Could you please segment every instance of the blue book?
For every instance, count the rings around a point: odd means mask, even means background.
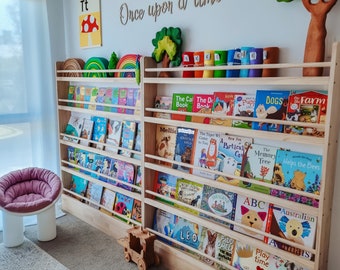
[[[85,179],[75,175],[72,175],[72,181],[70,189],[70,191],[72,191],[82,196],[85,196],[86,191],[88,183],[88,180]]]
[[[94,123],[92,135],[92,140],[97,142],[104,143],[106,142],[107,129],[108,119],[103,117],[95,116],[94,116],[90,119],[95,122]],[[93,146],[97,148],[102,150],[104,149],[104,145],[102,144],[94,144]]]
[[[180,242],[193,248],[198,249],[200,243],[202,228],[202,226],[193,222],[187,220],[181,217],[178,217],[176,221],[177,221],[175,225],[173,236],[173,238]]]
[[[174,160],[182,163],[184,163],[179,165],[177,164],[173,164],[173,168],[176,169],[187,172],[189,172],[190,168],[183,165],[186,163],[189,164],[191,163],[191,157],[194,144],[195,133],[195,129],[186,128],[182,127],[178,127],[177,130],[176,139],[176,143]]]

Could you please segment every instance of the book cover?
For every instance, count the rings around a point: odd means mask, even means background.
[[[95,155],[97,154],[90,152],[88,152],[86,158],[85,168],[90,169],[88,170],[92,170],[92,169],[94,165],[95,159]],[[91,171],[85,171],[85,174],[90,175],[91,175]]]
[[[202,228],[202,229],[199,246],[198,245],[198,250],[204,253],[204,254],[213,258],[216,258],[217,252],[217,241],[218,233],[205,227]],[[200,256],[200,260],[201,260],[208,265],[212,266],[212,267],[216,265],[215,262],[208,257],[202,256]]]
[[[110,104],[111,106],[112,102],[112,88],[106,88],[104,96],[104,104]],[[110,112],[111,111],[111,107],[109,106],[104,106],[104,111]]]
[[[122,131],[121,138],[121,147],[126,149],[131,150],[133,149],[135,140],[136,130],[137,127],[136,122],[132,121],[123,121]],[[121,150],[120,149],[119,154],[124,156],[131,157],[131,152],[129,151]]]
[[[193,248],[198,249],[199,245],[201,241],[202,227],[201,225],[187,220],[181,217],[176,218],[176,223],[175,225],[173,234],[173,238],[180,242]]]
[[[86,86],[85,89],[85,95],[84,99],[85,103],[86,101],[87,103],[84,104],[84,108],[87,109],[89,108],[89,104],[88,102],[90,102],[91,100],[92,88],[88,86]]]
[[[72,175],[72,182],[71,184],[70,191],[72,191],[84,197],[86,193],[88,182],[89,181],[81,177],[74,175]]]
[[[316,91],[299,91],[291,94],[288,101],[287,116],[287,120],[292,121],[300,122],[319,123],[325,123],[327,111],[327,105],[328,97],[327,93]],[[285,133],[302,135],[306,135],[320,137],[324,137],[324,128],[303,127],[296,125],[297,126],[286,125],[284,129]]]
[[[269,217],[266,231],[271,234],[293,242],[310,248],[314,248],[316,234],[317,222],[317,216],[312,216],[302,212],[291,210],[287,208],[276,205],[272,205],[270,208]],[[296,255],[301,256],[308,259],[312,259],[312,254],[309,252],[289,245],[270,238],[266,239],[266,243]]]
[[[320,190],[322,167],[322,156],[320,155],[295,151],[291,151],[279,149],[277,152],[272,183],[278,185],[298,190],[316,194],[320,194]],[[271,191],[271,195],[313,206],[318,208],[318,200],[305,196],[301,196],[293,193],[276,190],[274,187]]]
[[[82,166],[80,167],[85,167],[86,165],[86,163],[88,152],[87,150],[79,149],[77,149],[76,154],[76,161],[77,165]],[[85,171],[80,168],[79,170],[80,172],[85,173]]]
[[[118,164],[117,179],[130,184],[134,184],[134,176],[135,174],[134,169],[134,165],[123,161],[118,160],[117,163]],[[119,183],[118,186],[122,188],[131,191],[133,188],[131,186],[121,183]]]
[[[193,94],[179,93],[174,93],[172,97],[172,109],[173,111],[192,112],[193,100]],[[191,116],[188,115],[172,114],[171,118],[172,120],[187,121],[191,121]]]
[[[292,269],[305,270],[311,270],[306,268],[305,268],[290,260],[284,259],[276,255],[270,254],[269,261],[269,269],[272,270],[288,270]]]
[[[135,99],[135,91],[139,90],[138,89],[130,88],[127,89],[126,102],[126,106],[129,106],[134,107],[136,102]],[[126,114],[134,114],[134,109],[126,109]]]
[[[94,87],[91,90],[90,105],[89,103],[88,109],[92,110],[96,110],[96,105],[98,93],[98,88]]]
[[[104,165],[104,156],[103,156],[99,154],[95,154],[94,157],[93,163],[92,164],[92,168],[91,177],[98,179],[100,175],[97,173],[101,173],[102,170]]]
[[[110,176],[112,163],[114,160],[112,158],[105,156],[103,156],[102,159],[102,165],[100,169],[96,171],[98,172],[105,175]],[[108,182],[108,178],[104,176],[100,175],[99,175],[98,179],[101,181],[106,182]]]
[[[104,188],[101,200],[101,205],[107,209],[113,211],[116,196],[116,192],[107,188]],[[110,214],[112,214],[111,211]]]
[[[67,103],[68,106],[75,107],[75,106],[74,102],[73,102],[75,98],[75,94],[76,86],[72,85],[69,85],[68,90],[68,100],[69,100],[71,101]]]
[[[237,197],[235,211],[235,221],[245,226],[261,231],[265,232],[266,227],[268,218],[269,206],[270,206],[268,202],[262,201],[242,195],[238,194]],[[235,225],[233,229],[237,231],[255,238],[262,240],[264,240],[264,236],[256,232],[251,231],[245,228]]]
[[[217,249],[215,257],[220,261],[223,262],[228,265],[231,265],[235,246],[237,242],[233,239],[223,234],[218,233],[216,243],[217,241]],[[216,264],[216,269],[221,270],[225,270],[226,268],[220,264]]]
[[[252,118],[254,114],[255,100],[255,95],[235,95],[234,106],[233,116],[237,116],[246,117]],[[250,129],[252,128],[252,121],[234,120],[232,122],[232,126],[234,127]]]
[[[156,129],[156,152],[155,154],[160,157],[171,160],[173,160],[175,155],[176,141],[177,127],[168,125],[157,124]],[[169,162],[159,161],[159,164],[170,167],[173,165]]]
[[[89,180],[86,195],[86,196],[89,200],[89,205],[97,209],[99,209],[99,207],[103,190],[103,186],[99,185],[90,181]]]
[[[256,90],[256,99],[254,111],[254,118],[263,119],[269,119],[286,120],[286,116],[288,103],[288,98],[290,94],[290,91],[284,90],[272,90],[274,91],[266,90]],[[260,130],[276,132],[283,132],[283,124],[276,124],[261,122],[252,122],[252,128],[256,130]]]
[[[105,87],[101,87],[98,89],[96,101],[97,105],[96,106],[96,110],[101,111],[105,110],[104,109],[104,106],[101,104],[104,104],[105,98],[106,89]]]
[[[84,103],[80,103],[83,102],[85,99],[85,87],[83,86],[77,86],[76,89],[75,100],[80,102],[78,103],[77,101],[76,106],[76,107],[80,108],[84,108]]]
[[[220,140],[220,133],[201,130],[198,130],[195,135],[193,151],[194,154],[192,156],[193,160],[191,163],[196,167],[191,170],[192,174],[211,179],[215,179],[215,174],[213,171],[218,169],[217,159],[218,149],[218,143]]]
[[[93,127],[95,122],[90,119],[85,118],[84,121],[82,130],[80,136],[82,139],[86,139],[84,140],[80,140],[80,144],[88,146],[90,144],[89,140],[91,140],[92,136]]]
[[[234,220],[235,210],[236,204],[237,194],[229,191],[213,187],[206,185],[204,185],[202,194],[201,209],[212,213],[218,216],[214,217],[208,215],[204,213],[200,213],[200,216],[209,219],[213,220],[222,224],[227,225],[228,228],[232,228],[232,225],[218,218],[220,217]]]
[[[134,104],[135,108],[133,113],[136,115],[140,115],[141,109],[141,93],[140,89],[134,89]]]
[[[127,218],[131,218],[132,211],[134,199],[126,195],[117,192],[116,195],[116,199],[114,209],[114,211],[126,217]]]
[[[118,105],[125,106],[126,106],[127,96],[127,88],[119,88],[118,99]],[[118,113],[126,113],[126,108],[123,108],[119,107],[118,109]]]
[[[133,205],[131,218],[136,221],[140,223],[142,222],[142,216],[141,201],[136,199],[135,198]]]
[[[173,164],[173,168],[176,169],[187,172],[189,172],[190,168],[185,166],[185,164],[191,164],[191,162],[192,158],[191,158],[194,140],[195,134],[195,129],[181,127],[177,127],[176,141],[175,154],[174,159],[175,161],[183,163],[184,164]]]
[[[68,156],[68,160],[71,164],[77,164],[76,159],[76,152],[74,147],[70,146],[67,147]],[[68,166],[72,168],[74,167],[71,165]]]
[[[172,108],[172,97],[168,96],[157,96],[156,95],[155,100],[154,108],[158,109],[167,110],[171,110]],[[164,113],[159,112],[155,112],[154,111],[153,116],[159,118],[171,119],[171,114]]]
[[[116,148],[120,146],[121,139],[122,129],[123,124],[122,121],[115,120],[109,119],[107,127],[107,135],[106,144],[107,144],[105,148],[106,151],[111,152],[117,154],[118,152],[118,148]]]
[[[71,115],[65,129],[65,134],[77,137],[80,137],[81,131],[83,127],[84,121],[84,120],[82,117],[71,114]],[[65,140],[70,141],[74,143],[78,143],[79,142],[79,138],[71,138],[65,135],[63,138]]]
[[[177,179],[178,177],[163,172],[155,171],[154,187],[154,191],[162,195],[170,198],[175,199],[176,195],[176,189]],[[160,199],[158,200],[163,200],[161,199]]]
[[[243,156],[241,168],[241,176],[262,182],[271,183],[273,175],[276,156],[276,153],[279,148],[277,147],[253,143],[246,146]],[[270,194],[270,188],[250,183],[244,181],[240,181],[240,187],[246,188],[267,194]]]
[[[193,101],[192,112],[207,114],[211,114],[214,100],[214,95],[212,94],[194,94],[193,97]],[[203,123],[208,124],[210,123],[210,119],[209,117],[205,117],[197,116],[193,115],[191,119],[192,122]]]
[[[174,232],[175,226],[177,222],[177,216],[171,213],[169,213],[161,209],[157,208],[155,211],[153,223],[153,229],[158,232],[162,234],[171,238],[174,238]],[[168,241],[166,241],[170,244],[172,242]]]
[[[108,119],[104,117],[94,116],[93,115],[91,120],[94,122],[94,123],[92,135],[92,140],[98,142],[93,144],[93,147],[103,150],[104,148],[104,144],[106,141],[107,127]]]
[[[136,173],[135,174],[135,182],[134,180],[135,186],[140,187],[142,186],[142,170],[140,165],[137,165],[135,168]],[[134,190],[136,191],[134,192],[141,193],[141,191],[137,189]]]
[[[141,152],[141,140],[142,124],[140,122],[136,122],[137,127],[136,128],[135,142],[134,145],[133,150],[140,152]],[[141,159],[141,155],[139,154],[133,154],[132,157],[136,159]]]
[[[119,95],[119,88],[112,88],[112,104],[114,105],[118,105]],[[116,107],[111,107],[111,112],[116,112],[114,113],[118,112],[118,108]]]

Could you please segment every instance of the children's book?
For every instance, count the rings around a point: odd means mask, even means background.
[[[68,100],[69,100],[71,101],[66,104],[71,107],[75,107],[75,103],[73,102],[75,98],[75,94],[76,86],[73,85],[69,85],[68,90]]]
[[[215,256],[219,261],[223,262],[228,265],[231,265],[235,246],[237,242],[233,239],[223,234],[218,233],[217,236],[216,243],[217,241],[217,248]],[[218,264],[217,263],[215,269],[221,270],[225,270],[226,268],[225,266]]]
[[[101,200],[101,205],[105,208],[103,212],[106,212],[107,209],[113,211],[114,204],[115,202],[116,192],[106,188],[104,188]],[[108,214],[111,215],[112,215],[112,213],[107,211]],[[102,208],[101,209],[102,211]]]
[[[118,160],[118,166],[117,179],[130,184],[134,184],[134,165],[123,161]],[[133,188],[131,186],[121,183],[119,183],[118,186],[122,188],[131,191]]]
[[[72,191],[84,197],[86,193],[88,182],[89,181],[81,177],[74,175],[72,175],[72,182],[71,184],[70,191]]]
[[[127,98],[127,88],[121,88],[119,89],[118,100],[118,105],[126,106]],[[118,112],[121,113],[126,113],[126,108],[118,108]]]
[[[88,86],[86,86],[85,89],[85,94],[84,101],[86,102],[90,102],[91,100],[92,88]],[[89,107],[89,103],[85,103],[84,106],[85,109],[88,109]]]
[[[171,238],[174,238],[174,232],[175,226],[177,222],[177,216],[171,213],[169,213],[161,209],[157,208],[156,208],[154,216],[153,227],[154,230],[162,234]],[[170,240],[165,242],[167,242],[171,244]]]
[[[154,108],[158,109],[167,110],[171,110],[172,108],[172,97],[168,96],[157,96],[156,95],[155,100]],[[159,118],[171,119],[171,115],[166,113],[156,112],[154,112],[153,116]]]
[[[199,248],[197,249],[207,255],[205,256],[200,256],[200,260],[201,260],[208,265],[213,266],[217,265],[212,259],[208,257],[205,257],[209,256],[213,258],[216,258],[217,252],[217,242],[218,232],[216,232],[210,229],[203,227],[202,230],[200,240]]]
[[[75,164],[77,163],[76,160],[76,148],[72,147],[73,146],[68,146],[67,150],[68,152],[68,160],[71,164]],[[74,166],[70,165],[68,166],[72,168]]]
[[[131,218],[132,211],[134,199],[128,196],[117,192],[116,195],[116,199],[114,209],[114,211],[126,217],[127,218]]]
[[[140,187],[142,186],[142,172],[140,164],[139,166],[138,164],[135,168],[135,182],[134,180],[135,186]],[[137,189],[134,190],[136,191],[134,192],[141,193],[141,191]]]
[[[118,148],[116,148],[120,146],[121,139],[122,129],[123,124],[122,121],[109,119],[107,127],[107,137],[106,142],[107,146],[105,148],[106,151],[118,154]]]
[[[270,209],[267,227],[266,231],[271,234],[293,242],[310,248],[314,248],[316,233],[317,221],[317,217],[301,212],[292,210],[276,205],[272,205]],[[268,244],[279,248],[288,252],[290,252],[298,256],[301,256],[308,259],[312,259],[312,254],[299,248],[294,247],[270,238],[265,240]]]
[[[91,90],[90,105],[89,103],[88,109],[92,110],[96,110],[96,105],[98,92],[98,88],[94,87]]]
[[[210,185],[204,185],[202,194],[201,209],[212,213],[218,216],[217,218],[208,215],[204,213],[200,213],[200,216],[205,218],[210,219],[223,224],[227,225],[227,227],[232,228],[232,225],[222,220],[218,217],[234,220],[236,202],[237,194],[232,192],[217,188],[209,186]]]
[[[193,94],[179,93],[174,93],[172,97],[172,109],[173,111],[192,112],[193,100]],[[172,114],[171,118],[172,120],[187,121],[191,121],[191,116],[178,114]]]
[[[122,131],[121,138],[121,147],[130,150],[132,150],[134,146],[135,140],[136,130],[137,126],[136,122],[132,121],[123,121]],[[131,157],[131,152],[129,151],[121,150],[120,149],[119,154],[124,156]]]
[[[254,111],[254,118],[263,119],[270,119],[285,120],[287,111],[288,102],[288,98],[290,94],[290,91],[284,90],[272,90],[274,91],[266,90],[256,90],[256,99]],[[256,130],[260,130],[276,132],[283,132],[283,124],[277,124],[262,122],[252,122],[252,128]]]
[[[174,160],[182,163],[184,164],[177,165],[179,164],[173,164],[173,168],[176,169],[187,172],[189,172],[190,168],[185,166],[185,163],[190,164],[192,159],[191,157],[192,153],[193,146],[195,134],[195,129],[180,127],[178,127],[177,130],[176,143]]]
[[[136,221],[140,223],[142,222],[142,216],[141,201],[136,199],[135,198],[133,205],[132,212],[132,214],[131,218]]]
[[[75,115],[71,114],[71,115],[65,130],[65,134],[71,135],[75,137],[80,137],[81,131],[83,127],[84,123],[84,119],[80,116]],[[71,138],[67,136],[64,136],[63,139],[74,143],[78,143],[79,142],[79,138]]]
[[[100,185],[90,181],[89,180],[86,195],[86,196],[90,201],[89,200],[89,205],[97,209],[99,209],[99,207],[103,190],[103,186]]]
[[[106,90],[104,96],[104,104],[110,104],[111,106],[112,102],[112,88],[106,88]],[[109,106],[104,106],[104,111],[110,112],[111,111],[111,107]]]
[[[112,163],[114,161],[110,157],[104,156],[103,155],[102,160],[103,161],[101,169],[98,172],[105,175],[110,176]],[[100,175],[99,175],[98,179],[104,182],[108,182],[108,178],[104,176]]]
[[[119,88],[112,88],[112,104],[114,105],[118,105],[119,95]],[[118,108],[116,107],[111,107],[111,112],[118,112]]]
[[[141,93],[140,89],[134,89],[134,107],[135,105],[134,114],[136,115],[140,115],[141,113]]]
[[[137,125],[136,130],[135,141],[134,145],[133,150],[140,152],[141,152],[141,134],[142,130],[141,132],[142,124],[139,122],[137,122],[136,125]],[[141,159],[141,155],[139,154],[133,154],[132,157],[137,159]]]
[[[85,168],[90,169],[88,170],[92,170],[92,169],[94,165],[93,165],[95,161],[95,158],[96,154],[91,152],[88,152],[86,157]],[[89,171],[85,170],[85,174],[90,175],[91,175],[91,171]]]
[[[177,129],[177,127],[168,125],[167,125],[157,124],[156,129],[156,152],[155,154],[160,157],[171,160],[173,160],[175,155]],[[170,167],[173,165],[169,162],[159,161],[159,164]]]
[[[104,148],[104,144],[106,141],[107,127],[108,119],[104,117],[94,116],[93,115],[91,120],[94,122],[94,123],[92,135],[92,140],[100,143],[94,143],[93,145],[95,148],[103,150]]]
[[[271,191],[271,195],[313,206],[318,208],[318,200],[304,196],[298,195],[293,192],[294,189],[307,192],[309,193],[320,194],[320,190],[322,167],[322,156],[320,155],[308,153],[292,151],[279,149],[277,152],[275,163],[273,178],[272,180],[273,184],[291,188],[293,193],[276,190],[274,187]]]
[[[176,195],[176,189],[177,179],[178,177],[163,172],[155,171],[154,187],[154,191],[162,195],[170,198],[175,199]],[[163,201],[168,202],[168,201],[162,199],[158,199]]]
[[[105,98],[106,89],[105,87],[101,87],[98,89],[96,101],[97,105],[96,106],[96,110],[101,111],[105,110],[104,109],[104,106],[101,104],[104,104]]]
[[[102,169],[103,171],[104,161],[104,156],[103,156],[99,154],[95,154],[94,156],[94,160],[92,164],[92,168],[91,177],[98,179],[100,175],[97,173],[101,173]]]
[[[270,254],[269,261],[269,269],[272,270],[287,270],[291,269],[306,270],[311,270],[306,268],[305,268],[290,260],[284,259],[276,255]]]
[[[237,196],[235,211],[235,221],[247,227],[243,228],[237,225],[234,226],[234,230],[250,236],[264,241],[264,236],[260,234],[255,231],[251,231],[246,228],[249,227],[261,231],[265,231],[267,223],[268,217],[269,208],[270,204],[268,202],[262,201],[239,194]]]
[[[139,89],[129,88],[127,90],[126,102],[126,106],[129,106],[134,107],[136,102],[135,99],[135,91],[136,91]],[[126,109],[126,114],[134,114],[134,109]]]
[[[91,140],[92,136],[93,127],[95,122],[90,119],[85,118],[84,121],[82,130],[80,136],[83,139],[87,139],[85,140],[80,140],[80,144],[88,146],[90,144],[89,140]]]
[[[75,96],[75,100],[81,102],[83,102],[85,99],[85,87],[83,86],[77,86],[76,89]],[[76,106],[76,107],[80,108],[84,108],[84,103],[78,103],[77,101]]]
[[[194,94],[193,99],[193,103],[192,112],[207,114],[211,114],[212,112],[212,108],[214,99],[214,95],[210,94]],[[193,122],[209,124],[210,123],[210,119],[209,117],[205,117],[197,116],[193,115],[191,121]]]
[[[241,176],[262,182],[271,183],[273,175],[276,156],[276,153],[279,148],[277,147],[252,143],[254,144],[248,144],[245,148],[242,161]],[[250,183],[244,181],[240,181],[240,187],[246,188],[267,194],[270,194],[270,188]]]
[[[325,123],[327,111],[327,105],[328,97],[327,93],[320,91],[297,91],[299,92],[292,93],[289,98],[287,112],[287,120],[292,121],[300,122],[319,123]],[[302,135],[306,135],[320,137],[324,136],[324,128],[303,127],[296,125],[286,125],[284,131],[286,133]]]
[[[254,113],[255,101],[255,95],[235,95],[234,106],[233,116],[238,116],[252,118]],[[252,121],[237,120],[233,120],[232,122],[232,126],[234,127],[250,129],[252,128]]]
[[[173,234],[173,238],[180,242],[193,248],[198,249],[199,245],[201,241],[202,227],[201,225],[187,220],[181,217],[177,217],[176,222]]]

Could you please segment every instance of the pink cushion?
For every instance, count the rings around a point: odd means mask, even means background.
[[[27,213],[37,211],[43,209],[57,199],[60,194],[62,186],[60,178],[53,172],[42,168],[32,167],[14,171],[5,175],[0,178],[0,207],[12,212],[21,213]]]

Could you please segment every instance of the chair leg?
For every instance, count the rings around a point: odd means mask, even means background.
[[[15,247],[21,245],[24,241],[24,236],[23,232],[24,228],[23,223],[23,218],[22,216],[14,215],[8,212],[4,211],[2,211],[3,217],[3,242],[5,247]]]
[[[57,235],[56,228],[56,220],[55,209],[55,205],[53,205],[46,210],[38,214],[37,215],[37,219],[38,239],[40,241],[48,241],[52,240],[57,237],[55,236]]]

